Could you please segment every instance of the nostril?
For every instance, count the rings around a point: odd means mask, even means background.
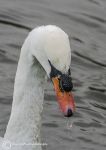
[[[68,108],[66,113],[65,116],[67,117],[71,117],[73,114],[72,110],[69,108]]]

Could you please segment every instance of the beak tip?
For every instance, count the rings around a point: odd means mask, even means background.
[[[64,115],[65,117],[69,117],[73,116],[73,112],[71,108],[68,108]]]

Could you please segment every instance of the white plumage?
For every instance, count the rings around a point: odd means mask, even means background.
[[[10,118],[5,135],[3,140],[7,142],[7,140],[11,142],[11,150],[41,150],[41,146],[38,146],[32,145],[40,142],[40,126],[41,114],[43,106],[44,92],[44,78],[46,74],[49,76],[51,69],[50,65],[48,61],[49,59],[53,65],[59,70],[64,73],[68,71],[70,65],[71,57],[71,51],[68,37],[66,33],[58,27],[51,25],[47,25],[49,26],[43,26],[36,28],[30,32],[24,43],[22,47],[19,61],[17,69],[14,87],[13,101],[11,114]],[[30,145],[19,145],[23,143],[24,144],[25,143]],[[1,146],[3,150],[2,143],[1,145]],[[6,150],[5,147],[4,145],[4,150]]]

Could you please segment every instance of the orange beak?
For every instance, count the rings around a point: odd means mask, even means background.
[[[61,91],[60,87],[59,86],[59,80],[56,76],[55,78],[52,78],[53,83],[56,94],[57,100],[59,104],[60,108],[64,114],[64,116],[68,117],[72,116],[75,110],[75,104],[73,96],[71,92],[69,92]]]

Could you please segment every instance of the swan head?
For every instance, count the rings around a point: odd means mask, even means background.
[[[37,38],[38,42],[36,42],[41,44],[39,45],[38,43],[38,49],[42,49],[37,52],[37,50],[35,54],[35,55],[46,72],[47,74],[51,79],[54,86],[54,88],[59,105],[61,109],[65,116],[69,117],[72,116],[72,115],[75,110],[75,106],[74,99],[71,92],[73,87],[71,76],[70,68],[71,60],[71,51],[69,39],[67,34],[60,28],[56,26],[52,25],[47,25],[49,26],[44,26],[38,27],[38,29],[34,31],[37,33]],[[33,39],[35,39],[34,37]]]
[[[45,45],[45,52],[48,59],[48,60],[50,67],[49,72],[49,76],[51,79],[54,86],[54,89],[56,94],[57,100],[59,104],[60,108],[65,116],[68,117],[72,116],[75,110],[75,105],[73,96],[71,90],[72,92],[73,86],[72,81],[70,68],[71,60],[71,53],[70,44],[68,36],[63,30],[58,27],[49,25],[45,27],[46,32]]]
[[[55,68],[51,63],[50,61],[49,61],[51,68],[50,77],[53,83],[55,92],[56,94],[57,100],[59,104],[60,108],[64,114],[64,116],[69,117],[71,117],[73,114],[75,110],[75,105],[73,96],[71,90],[72,92],[73,86],[73,85],[72,81],[70,67],[67,73],[63,73]]]

